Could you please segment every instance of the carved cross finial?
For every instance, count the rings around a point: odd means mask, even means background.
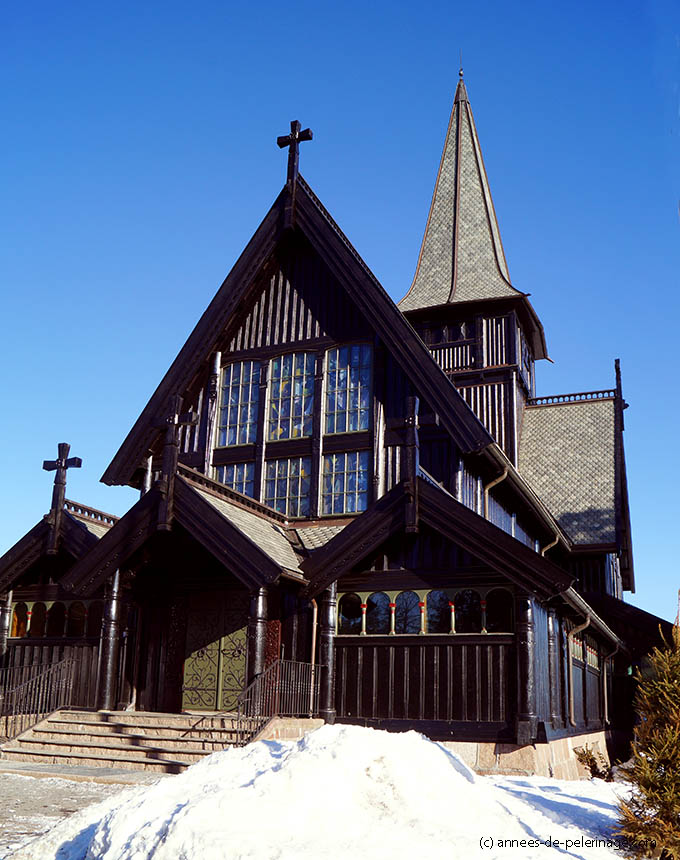
[[[287,183],[292,190],[297,182],[299,162],[299,142],[313,140],[313,132],[308,128],[301,131],[301,125],[298,119],[290,122],[290,134],[277,137],[277,143],[280,148],[289,147],[288,165],[287,172]]]
[[[180,430],[182,426],[195,425],[198,421],[198,415],[191,410],[185,413],[181,413],[183,399],[180,395],[173,395],[170,399],[166,418],[155,425],[166,429],[164,442],[161,479],[164,486],[163,491],[163,498],[159,507],[158,518],[158,529],[169,531],[173,513],[174,481],[179,458]]]
[[[42,468],[47,471],[56,471],[54,482],[51,507],[49,516],[50,528],[46,553],[50,555],[56,554],[59,534],[64,505],[67,474],[68,468],[81,468],[83,459],[76,457],[69,458],[70,447],[69,443],[58,443],[58,456],[56,460],[44,460]]]

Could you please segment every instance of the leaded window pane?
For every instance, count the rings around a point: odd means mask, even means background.
[[[310,491],[311,457],[306,457],[298,458],[270,460],[265,463],[265,487],[264,500],[266,504],[283,514],[290,517],[308,516],[310,511]]]
[[[242,361],[227,366],[223,369],[217,445],[226,446],[252,443],[256,441],[259,400],[260,363],[255,361]]]
[[[383,592],[378,592],[370,595],[367,601],[366,620],[366,632],[370,634],[389,634],[390,630],[390,600],[387,594]]]
[[[354,593],[342,595],[339,604],[338,632],[341,634],[357,634],[361,633],[362,620],[361,617],[361,600],[358,595]]]
[[[273,359],[271,363],[269,398],[269,414],[267,438],[271,441],[311,436],[313,424],[315,355],[311,353],[290,353]]]
[[[399,634],[416,634],[420,633],[421,628],[419,598],[415,592],[410,591],[400,592],[396,599],[395,618],[395,632]]]
[[[359,451],[324,456],[324,463],[322,483],[322,514],[355,513],[365,511],[368,505],[369,451]]]
[[[216,467],[215,472],[216,479],[232,489],[251,497],[254,497],[254,463],[248,462],[246,463],[239,463]]]
[[[326,433],[341,433],[365,430],[370,427],[372,360],[372,348],[367,343],[335,348],[328,351],[327,356],[326,401]]]

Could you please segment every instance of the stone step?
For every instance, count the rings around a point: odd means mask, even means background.
[[[133,732],[117,733],[109,731],[95,731],[85,727],[68,724],[59,727],[43,723],[42,725],[34,727],[28,735],[29,739],[49,743],[75,745],[85,742],[100,742],[117,746],[168,747],[190,751],[205,751],[209,753],[218,751],[234,744],[236,740],[235,733],[221,733],[221,737],[191,736],[187,737],[155,732],[143,733]]]
[[[55,713],[52,717],[64,721],[83,723],[99,723],[135,726],[162,726],[170,728],[188,728],[204,730],[230,728],[234,726],[237,718],[235,714],[224,715],[178,714],[167,714],[144,712],[103,711],[78,711],[62,710]]]
[[[180,760],[160,760],[119,757],[114,759],[94,755],[54,751],[56,750],[26,752],[21,748],[9,748],[5,746],[2,751],[2,760],[7,761],[19,761],[48,764],[62,766],[85,766],[109,768],[113,767],[134,770],[143,770],[154,771],[158,773],[180,773],[191,764]]]
[[[38,753],[73,754],[103,757],[112,760],[123,758],[145,761],[150,760],[163,760],[180,761],[186,763],[193,763],[211,754],[211,750],[188,750],[171,746],[139,746],[118,744],[105,741],[89,741],[79,740],[74,743],[56,743],[42,740],[38,738],[23,736],[19,741],[5,746],[2,753],[18,750],[28,754]]]
[[[229,743],[234,741],[237,735],[235,727],[206,729],[184,728],[163,725],[155,726],[149,725],[113,724],[90,721],[86,722],[73,722],[66,720],[51,718],[41,724],[41,731],[48,731],[57,733],[88,734],[100,734],[115,737],[152,737],[166,740],[209,741]]]

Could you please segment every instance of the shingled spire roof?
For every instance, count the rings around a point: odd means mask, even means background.
[[[452,303],[525,296],[511,284],[477,134],[461,70],[429,214],[416,271],[411,289],[398,305],[403,312]]]

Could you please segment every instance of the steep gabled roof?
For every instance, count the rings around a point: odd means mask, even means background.
[[[295,199],[295,229],[302,233],[394,356],[419,393],[439,415],[441,423],[449,432],[463,451],[479,451],[492,443],[492,438],[470,409],[359,255],[304,180],[299,176]],[[158,426],[165,414],[169,397],[174,394],[184,394],[222,338],[227,327],[246,302],[259,274],[279,243],[287,236],[282,216],[290,192],[286,185],[184,345],[102,477],[106,484],[124,484],[130,482],[135,471],[161,431]]]
[[[58,548],[77,560],[86,555],[108,531],[116,521],[116,518],[68,500],[64,504],[64,512],[60,522],[60,533],[58,537]],[[0,592],[12,587],[24,572],[46,555],[47,543],[50,528],[47,516],[38,523],[0,558]]]
[[[184,529],[248,588],[255,588],[272,582],[282,575],[305,582],[297,556],[281,524],[273,517],[258,515],[229,499],[240,495],[231,491],[210,492],[211,481],[193,482],[178,474],[174,484],[173,517],[175,522]],[[62,585],[79,595],[90,595],[118,568],[124,565],[146,542],[157,534],[158,506],[161,500],[161,493],[157,485],[141,498],[89,554],[80,560],[62,580]]]
[[[537,358],[545,358],[547,354],[542,326],[525,293],[516,289],[511,282],[477,133],[462,73],[457,87],[430,209],[413,282],[407,294],[399,303],[400,310],[406,312],[445,305],[513,298],[520,300],[527,314],[533,348]]]
[[[501,572],[517,585],[544,600],[567,591],[573,580],[573,576],[466,507],[441,488],[420,477],[418,481],[418,519],[493,569]],[[404,527],[406,495],[404,484],[399,484],[364,514],[359,517],[322,548],[301,564],[302,569],[310,581],[306,591],[309,595],[314,596],[375,551],[387,538]]]

